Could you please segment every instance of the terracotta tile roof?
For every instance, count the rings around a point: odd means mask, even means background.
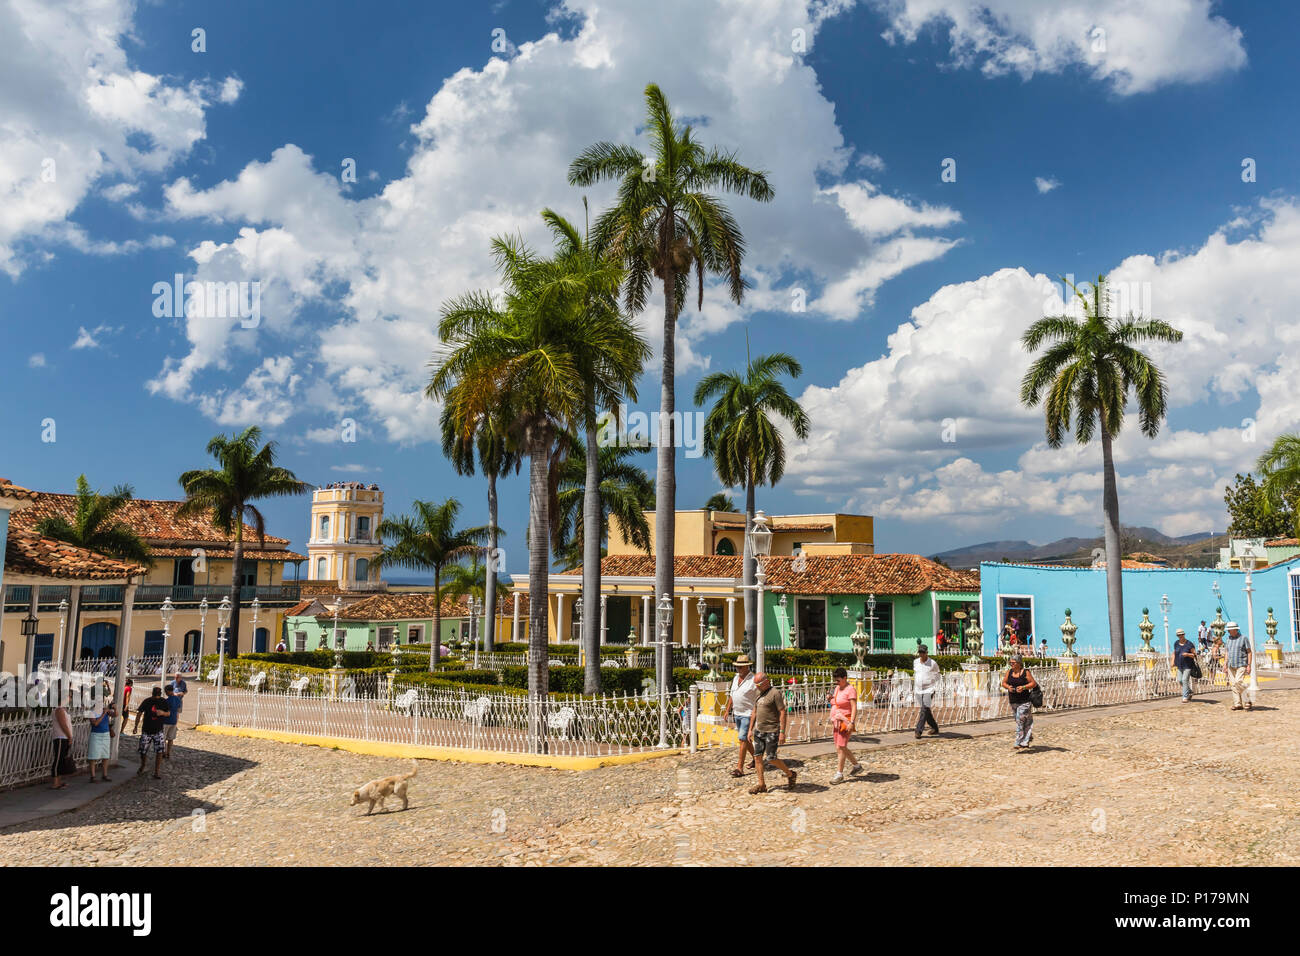
[[[182,516],[177,514],[182,502],[170,500],[132,499],[116,515],[149,544],[168,542],[192,542],[230,547],[231,539],[218,530],[206,515]],[[75,516],[76,495],[38,492],[34,496],[35,506],[14,515],[13,522],[21,528],[32,531],[44,517],[61,516],[71,521]],[[283,549],[289,544],[289,540],[267,534],[263,541],[274,549]],[[244,524],[244,540],[254,545],[262,543],[252,528]]]
[[[300,593],[304,596],[314,596],[321,597],[337,595],[342,595],[346,597],[355,597],[359,595],[369,596],[376,592],[370,591],[353,590],[340,587],[337,581],[313,580],[301,580],[300,585]]]
[[[1266,540],[1265,547],[1283,547],[1300,545],[1300,539],[1293,537],[1279,538]]]
[[[358,621],[414,620],[425,620],[433,618],[434,598],[433,592],[390,592],[375,595],[353,603],[339,613],[339,620]],[[443,597],[440,615],[444,618],[466,617],[470,614],[468,603],[463,599],[453,600]],[[509,617],[513,612],[513,596],[498,600],[498,613]],[[520,618],[526,618],[528,606],[527,593],[520,592]]]
[[[37,493],[17,485],[12,484],[8,479],[0,478],[0,498],[8,498],[22,500],[36,500]]]
[[[69,579],[104,580],[125,580],[128,575],[142,574],[145,569],[18,528],[10,527],[6,543],[4,565],[6,571],[13,574],[24,574]]]
[[[289,562],[306,560],[306,556],[286,549],[271,550],[246,547],[243,550],[243,557],[247,560],[260,560]],[[179,548],[152,548],[151,553],[156,557],[172,558],[177,557],[188,557],[192,556],[193,547],[181,547]],[[220,548],[204,547],[205,556],[210,559],[233,559],[234,555],[233,548]],[[270,536],[266,539],[270,542]]]
[[[827,532],[834,530],[834,525],[829,522],[812,522],[783,519],[771,519],[768,527],[775,532],[803,531],[816,532]],[[739,520],[728,518],[715,519],[713,523],[715,527],[731,530],[737,530],[745,528],[745,521],[742,515]]]
[[[770,557],[764,563],[767,585],[800,594],[916,594],[928,590],[975,592],[979,590],[979,572],[951,569],[918,555],[907,554],[804,556],[804,571],[795,571],[793,557]],[[716,578],[739,579],[743,575],[742,556],[675,556],[675,576],[679,578]],[[618,555],[602,559],[602,576],[631,576],[654,577],[654,558],[636,555]],[[580,568],[563,573],[581,576]]]

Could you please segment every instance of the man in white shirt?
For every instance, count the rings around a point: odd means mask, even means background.
[[[744,775],[746,753],[753,753],[751,744],[748,739],[754,704],[758,691],[752,676],[750,658],[742,653],[734,662],[736,673],[731,682],[724,716],[734,717],[739,740],[738,766],[730,773],[734,777],[740,777]]]
[[[925,644],[918,644],[917,649],[917,656],[914,660],[914,695],[919,714],[915,732],[916,738],[920,739],[927,722],[930,727],[929,736],[938,736],[939,728],[931,709],[934,693],[940,682],[940,670],[937,662],[928,656],[928,650]]]

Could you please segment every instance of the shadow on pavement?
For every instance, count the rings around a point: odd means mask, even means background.
[[[136,776],[139,758],[134,739],[126,738],[119,757],[121,765],[112,769],[112,776],[128,778],[116,783],[93,802],[80,807],[7,827],[1,832],[8,834],[57,830],[100,823],[179,820],[193,816],[195,812],[218,813],[224,808],[221,804],[189,796],[187,791],[204,789],[257,766],[259,762],[225,754],[174,745],[172,757],[163,761],[162,780],[152,778],[153,756],[149,756],[144,774]],[[77,776],[69,786],[91,787],[84,776]]]

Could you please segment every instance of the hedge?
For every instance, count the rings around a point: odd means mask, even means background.
[[[654,680],[656,670],[652,667],[619,668],[600,668],[602,693],[642,693],[646,679]],[[549,668],[549,691],[555,693],[581,695],[585,693],[585,667],[558,666]],[[502,671],[502,685],[526,689],[528,685],[528,668],[521,666],[507,666]],[[676,686],[680,691],[688,688],[690,684],[703,678],[705,671],[685,668],[674,668],[673,675]]]

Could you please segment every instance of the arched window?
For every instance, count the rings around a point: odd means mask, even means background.
[[[364,582],[368,580],[368,575],[369,563],[368,559],[360,558],[356,560],[355,571],[355,579],[359,582]]]
[[[319,557],[317,560],[315,579],[319,580],[326,580],[326,563],[327,559],[324,557]]]
[[[328,515],[322,515],[319,519],[319,527],[318,540],[329,540],[330,519]]]
[[[715,553],[718,555],[735,555],[735,547],[732,541],[728,538],[723,537],[719,540],[716,546]]]

